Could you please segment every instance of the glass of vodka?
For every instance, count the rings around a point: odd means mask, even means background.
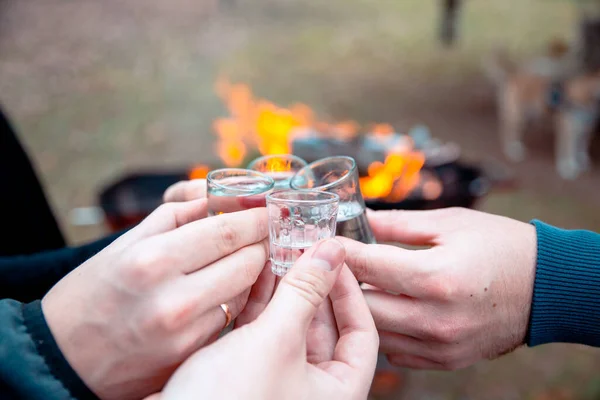
[[[207,176],[207,189],[208,215],[211,216],[240,211],[247,209],[258,207],[264,207],[266,204],[265,196],[274,188],[274,180],[270,177],[260,172],[245,169],[231,168],[225,168],[211,171]]]
[[[290,189],[290,181],[297,171],[303,168],[307,165],[306,161],[296,156],[289,154],[283,154],[279,155],[268,155],[257,158],[248,165],[248,169],[264,173],[274,179],[275,183],[274,189],[279,190]]]
[[[309,164],[298,172],[291,180],[291,188],[298,190],[313,190],[324,191],[337,194],[340,200],[337,219],[337,234],[368,244],[377,243],[366,216],[366,206],[359,185],[359,178],[356,163],[353,158],[345,156],[334,156],[322,159]]]
[[[273,192],[267,195],[267,203],[270,245],[270,259],[272,272],[279,276],[285,275],[304,251],[323,239],[335,237],[339,198],[336,194],[319,191],[307,191],[283,190]]]

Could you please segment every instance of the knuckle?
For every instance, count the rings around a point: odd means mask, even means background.
[[[121,280],[127,288],[134,289],[134,288],[141,289],[152,285],[156,280],[160,274],[160,270],[154,267],[161,263],[161,257],[156,251],[136,249],[130,252],[130,257],[126,259],[124,264],[119,270]]]
[[[172,303],[163,297],[158,296],[149,302],[150,305],[149,310],[142,321],[142,327],[145,332],[151,332],[155,334],[158,332],[167,333],[173,333],[179,330],[181,323],[181,319],[177,317],[177,313],[172,304]]]
[[[254,283],[260,274],[269,259],[269,245],[268,241],[263,241],[247,248],[248,250],[244,258],[246,260],[244,269],[246,281],[250,284]]]
[[[158,206],[156,210],[155,209],[154,214],[159,215],[163,217],[168,217],[173,214],[174,214],[176,208],[178,204],[173,202],[167,202],[169,203],[164,203]]]
[[[438,275],[428,278],[424,284],[424,289],[426,296],[439,301],[448,302],[452,301],[455,297],[458,291],[457,287],[453,279],[446,276],[436,276]]]
[[[220,252],[225,253],[229,253],[236,249],[239,237],[239,235],[237,231],[233,225],[228,223],[228,221],[221,220],[217,227],[217,234],[216,245]]]
[[[459,264],[459,263],[444,255],[444,259],[438,262],[437,265],[432,265],[431,270],[421,276],[422,285],[425,296],[433,300],[444,303],[450,303],[459,301],[467,295],[472,285],[472,280],[464,276],[452,266]]]
[[[432,339],[439,343],[446,344],[450,345],[456,343],[460,335],[460,329],[457,325],[450,321],[446,322],[443,321],[436,324],[433,328],[431,333]]]
[[[260,215],[256,219],[256,223],[255,223],[258,240],[262,240],[266,238],[269,235],[268,218],[263,217],[266,215],[264,213],[260,213]]]
[[[319,307],[323,300],[328,294],[328,285],[319,273],[310,269],[298,269],[296,270],[292,269],[292,272],[288,274],[286,281],[299,295],[315,307]]]
[[[357,253],[355,259],[350,263],[348,265],[357,280],[363,282],[370,282],[370,265],[371,259],[366,251],[362,250]]]

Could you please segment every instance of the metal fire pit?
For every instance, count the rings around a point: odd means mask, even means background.
[[[435,176],[439,177],[443,188],[441,195],[434,199],[426,199],[417,191],[412,194],[407,198],[399,202],[389,202],[367,199],[366,202],[368,207],[375,210],[390,210],[395,209],[418,210],[425,210],[452,207],[457,207],[472,208],[476,205],[477,201],[488,193],[491,188],[491,181],[483,172],[481,168],[456,162],[423,169],[433,171]]]
[[[167,172],[161,171],[151,171],[128,174],[107,186],[102,190],[99,196],[99,203],[105,215],[107,224],[112,231],[122,230],[138,223],[162,203],[162,197],[165,190],[171,185],[181,180],[187,179],[187,170],[183,169],[178,171]],[[367,207],[376,210],[405,209],[412,210],[421,210],[451,207],[462,207],[471,208],[475,206],[476,202],[490,190],[491,186],[489,179],[479,167],[454,162],[433,167],[425,167],[424,170],[428,170],[440,178],[443,186],[442,194],[434,200],[428,200],[419,195],[418,191],[414,192],[410,197],[398,202],[393,203],[375,200],[367,200]]]

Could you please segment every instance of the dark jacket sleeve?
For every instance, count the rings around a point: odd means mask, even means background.
[[[52,336],[43,315],[40,300],[25,304],[9,299],[0,300],[0,389],[2,398],[21,399],[67,400],[72,399],[97,399],[93,392],[89,390],[64,358]]]
[[[115,240],[122,233],[118,233],[79,247],[65,248],[23,256],[0,257],[0,298],[9,298],[23,302],[30,302],[37,299],[41,299],[50,288],[71,271]]]
[[[529,347],[554,342],[576,343],[600,347],[600,234],[582,230],[564,230],[533,220],[537,233],[537,264],[527,342]]]
[[[2,182],[2,196],[0,196],[0,210],[2,210],[2,227],[5,232],[10,232],[0,242],[0,256],[9,256],[21,254],[28,254],[61,248],[66,245],[62,233],[47,199],[42,183],[24,147],[20,142],[11,122],[4,114],[0,106],[0,182]]]

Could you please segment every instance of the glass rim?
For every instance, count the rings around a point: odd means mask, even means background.
[[[210,171],[207,175],[207,196],[208,196],[210,192],[208,183],[218,187],[233,192],[248,193],[253,194],[257,189],[234,188],[220,183],[215,180],[214,175],[220,173],[229,172],[234,174],[231,176],[252,176],[261,178],[268,182],[260,193],[255,193],[257,195],[266,191],[270,190],[274,187],[275,183],[274,179],[259,171],[241,168],[222,168]]]
[[[351,176],[355,172],[357,168],[356,162],[353,157],[345,156],[330,156],[313,162],[307,165],[298,171],[290,180],[290,185],[292,189],[299,190],[326,190],[338,185]],[[347,160],[351,162],[351,166],[348,172],[341,177],[335,181],[327,184],[310,188],[305,188],[297,186],[295,183],[296,178],[299,178],[300,173],[301,173],[306,169],[311,169],[317,166],[336,159],[339,160]]]
[[[311,203],[321,205],[330,204],[338,202],[338,204],[340,199],[338,195],[334,193],[315,190],[300,190],[286,189],[269,193],[266,197],[267,203],[282,203],[305,204]],[[286,195],[289,194],[300,195],[313,194],[322,198],[310,199],[299,199],[281,198],[282,195]]]
[[[308,165],[307,161],[293,154],[273,154],[271,155],[265,155],[258,157],[252,161],[248,164],[247,169],[254,171],[257,171],[253,169],[258,163],[263,161],[272,159],[277,158],[292,159],[290,160],[299,162],[302,166],[302,169]],[[279,172],[278,170],[273,172]]]

